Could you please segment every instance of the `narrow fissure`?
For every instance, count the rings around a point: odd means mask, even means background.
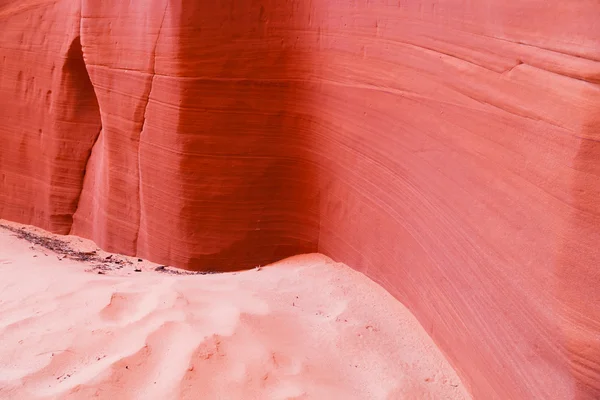
[[[166,3],[161,22],[159,27],[151,56],[152,61],[150,74],[151,73],[149,89],[146,97],[142,115],[142,122],[138,142],[138,202],[139,200],[138,209],[138,218],[137,231],[134,240],[134,248],[137,255],[138,251],[138,242],[142,221],[142,214],[143,216],[142,207],[143,203],[142,201],[141,156],[141,147],[142,135],[144,131],[146,123],[146,115],[148,106],[152,93],[154,83],[156,64],[156,54],[157,48],[165,18],[168,5],[168,3]]]

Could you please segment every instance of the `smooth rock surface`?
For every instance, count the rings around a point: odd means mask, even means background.
[[[0,217],[90,238],[105,249],[197,270],[225,270],[267,263],[296,253],[319,251],[368,275],[408,306],[449,358],[477,399],[592,399],[600,397],[600,111],[600,6],[596,0],[550,3],[540,0],[467,2],[455,0],[405,1],[221,1],[210,4],[194,1],[2,1],[0,8]]]

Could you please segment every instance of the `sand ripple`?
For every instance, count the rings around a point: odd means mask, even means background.
[[[135,274],[125,268],[117,275],[86,272],[84,263],[44,255],[28,243],[0,229],[0,398],[5,399],[326,399],[458,399],[469,398],[455,373],[412,315],[382,289],[361,275],[320,255],[299,256],[262,269],[231,274],[173,276],[148,270]]]

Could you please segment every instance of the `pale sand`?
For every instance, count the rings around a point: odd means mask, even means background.
[[[154,271],[156,264],[116,255],[110,259],[131,260],[133,264],[102,274],[92,270],[89,262],[73,261],[16,237],[14,233],[0,228],[0,398],[5,399],[205,399],[465,399],[469,396],[452,368],[410,312],[380,287],[362,275],[321,255],[298,256],[261,269],[217,275],[172,275]],[[69,241],[79,248],[96,249],[92,242],[68,236]],[[139,264],[143,272],[133,272]],[[99,252],[101,259],[109,253]]]

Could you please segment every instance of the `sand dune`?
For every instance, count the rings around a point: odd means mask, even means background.
[[[18,237],[11,231],[0,228],[0,398],[5,399],[360,399],[463,399],[469,397],[456,374],[413,316],[385,291],[362,275],[321,255],[297,256],[267,267],[244,272],[213,275],[171,274],[149,262],[97,251],[91,261],[76,261]],[[66,237],[71,247],[92,252],[95,244],[75,237]]]

